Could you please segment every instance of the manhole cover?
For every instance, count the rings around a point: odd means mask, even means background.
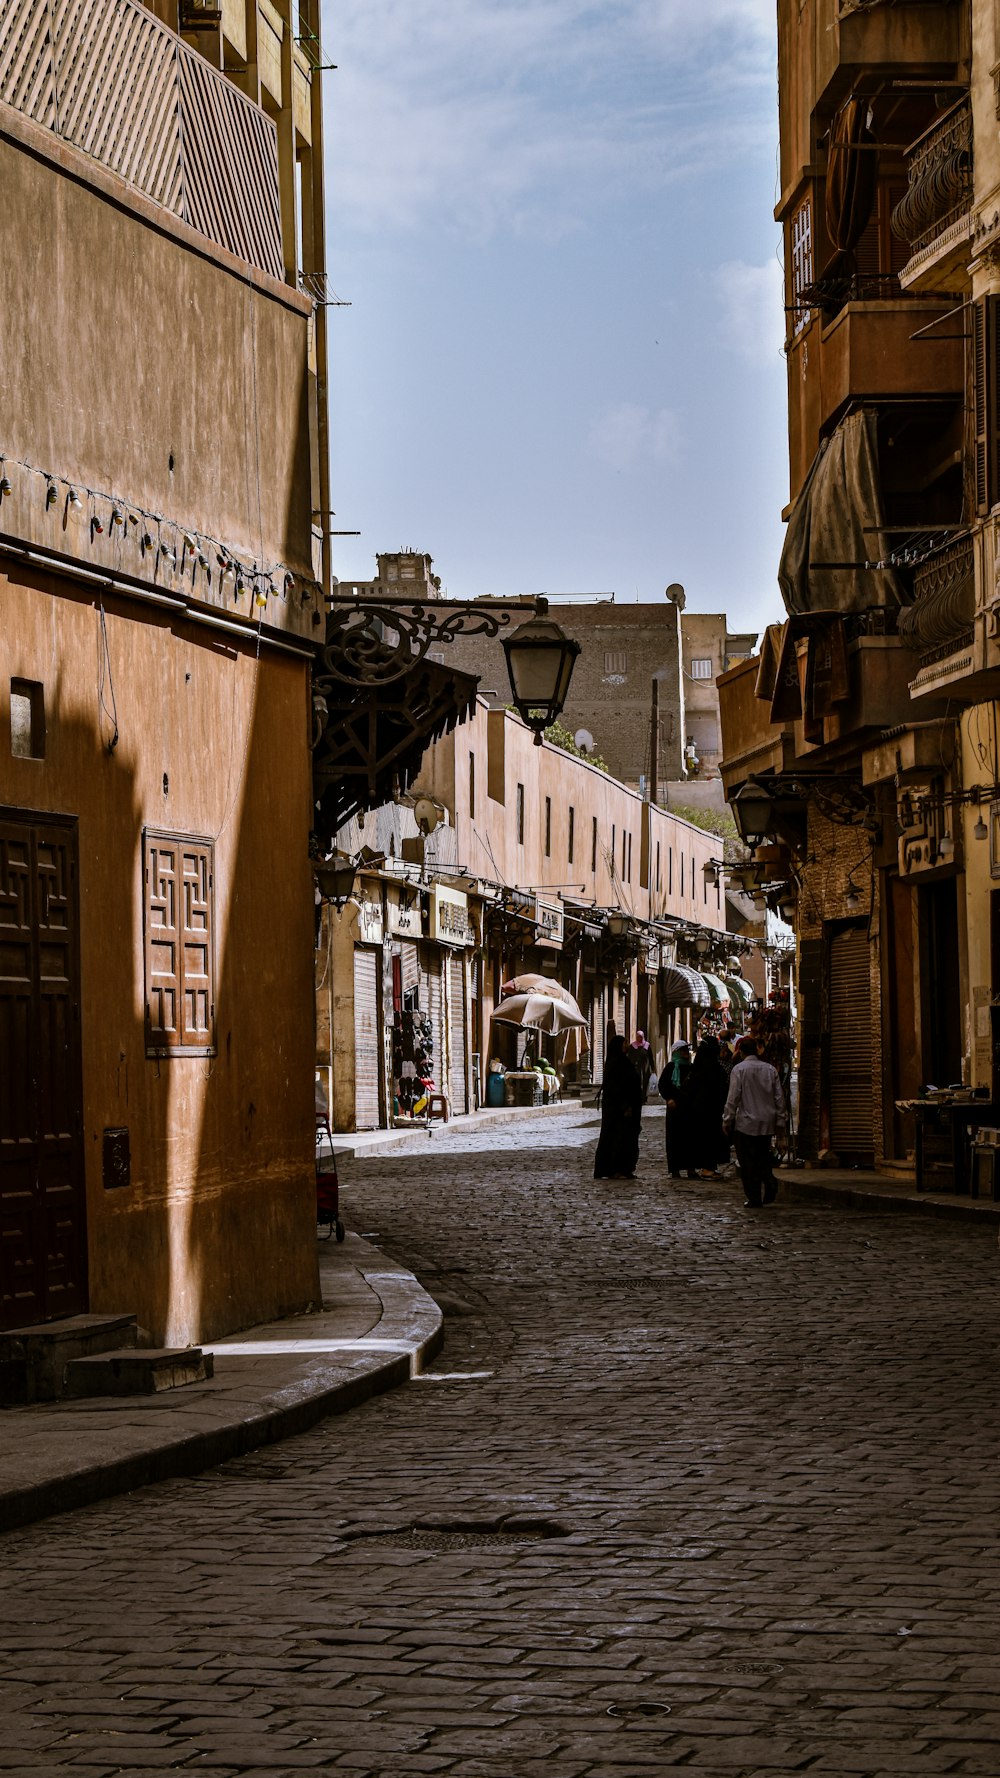
[[[741,1675],[764,1676],[779,1674],[784,1671],[783,1663],[763,1661],[764,1662],[745,1662],[728,1666],[725,1671]]]
[[[607,1715],[616,1718],[652,1718],[670,1714],[672,1708],[668,1704],[652,1702],[611,1704],[607,1709]]]
[[[372,1531],[364,1530],[343,1533],[345,1540],[352,1543],[379,1544],[396,1548],[438,1552],[482,1548],[504,1548],[568,1536],[565,1528],[552,1522],[541,1520],[519,1521],[505,1520],[486,1524],[424,1525],[416,1524]]]

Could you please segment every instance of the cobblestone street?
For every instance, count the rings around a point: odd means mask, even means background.
[[[998,1254],[991,1229],[788,1204],[748,1213],[736,1184],[670,1183],[662,1155],[662,1121],[649,1116],[638,1180],[593,1182],[594,1117],[576,1109],[502,1128],[440,1132],[418,1149],[345,1165],[347,1222],[414,1270],[446,1311],[446,1346],[427,1376],[295,1439],[190,1481],[173,1482],[8,1535],[2,1543],[0,1770],[94,1778],[178,1769],[232,1775],[340,1771],[390,1778],[439,1773],[468,1778],[626,1778],[680,1769],[727,1778],[819,1772],[862,1778],[1000,1772],[1000,1553],[998,1549]]]

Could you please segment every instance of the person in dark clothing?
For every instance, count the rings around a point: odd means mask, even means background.
[[[703,1038],[696,1051],[683,1091],[690,1122],[690,1154],[700,1178],[718,1177],[718,1169],[729,1157],[730,1145],[724,1133],[722,1121],[730,1079],[720,1059],[720,1044],[716,1037],[709,1035]]]
[[[595,1179],[623,1177],[634,1177],[638,1159],[642,1101],[644,1096],[639,1075],[626,1056],[625,1036],[615,1035],[609,1043],[603,1075],[601,1109],[601,1133],[595,1157],[594,1174]]]
[[[627,1058],[638,1074],[642,1085],[644,1100],[648,1092],[650,1078],[655,1071],[651,1046],[645,1037],[644,1032],[640,1029],[626,1051]]]
[[[691,1116],[684,1089],[692,1067],[690,1047],[684,1040],[672,1044],[669,1059],[659,1078],[658,1091],[666,1102],[666,1154],[671,1178],[679,1178],[684,1171],[693,1178],[695,1165],[692,1155]]]

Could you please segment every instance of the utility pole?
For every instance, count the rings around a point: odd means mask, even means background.
[[[649,801],[655,804],[658,800],[658,758],[659,736],[658,683],[655,675],[652,681],[651,714],[650,753]]]

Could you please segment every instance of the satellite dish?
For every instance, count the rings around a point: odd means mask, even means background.
[[[413,807],[414,817],[419,830],[425,836],[432,833],[441,820],[440,810],[433,799],[427,796],[418,796],[415,801]]]
[[[574,734],[574,742],[577,747],[583,753],[588,753],[593,749],[594,743],[594,739],[592,735],[587,729],[582,728]]]
[[[686,602],[686,596],[684,587],[679,583],[671,583],[666,589],[665,595],[667,599],[676,604],[683,610]]]

